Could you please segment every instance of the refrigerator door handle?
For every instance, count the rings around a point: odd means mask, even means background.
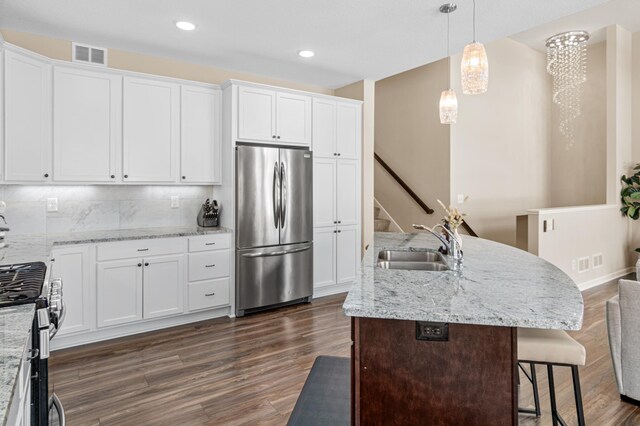
[[[278,164],[278,162],[275,162],[274,169],[272,190],[274,223],[276,230],[279,226],[280,216],[280,174]]]
[[[243,257],[251,258],[262,257],[277,256],[295,253],[305,251],[311,249],[311,245],[303,247],[289,250],[277,251],[265,253],[265,252],[252,253],[242,254]]]
[[[287,203],[288,193],[287,183],[288,183],[285,166],[285,162],[281,162],[281,197],[280,204],[281,202],[280,213],[280,229],[284,228],[285,224],[286,216],[286,207]]]

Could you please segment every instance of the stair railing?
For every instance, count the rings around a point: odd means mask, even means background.
[[[378,154],[374,152],[374,158],[394,179],[421,208],[425,213],[429,214],[433,214],[434,210],[432,209],[425,203],[422,200],[408,185]],[[462,226],[468,234],[474,237],[478,237],[478,235],[470,226],[466,221],[462,221]]]

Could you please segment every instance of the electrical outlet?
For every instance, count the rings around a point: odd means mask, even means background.
[[[57,212],[58,210],[58,199],[56,198],[47,198],[47,212]]]
[[[4,214],[6,210],[6,202],[2,201],[0,201],[0,214]]]
[[[179,197],[177,196],[171,196],[171,208],[179,208]]]
[[[571,263],[571,267],[572,271],[576,271],[577,269],[577,260],[575,259],[573,259]]]
[[[461,204],[465,202],[467,197],[463,194],[458,194],[457,197],[457,203]]]

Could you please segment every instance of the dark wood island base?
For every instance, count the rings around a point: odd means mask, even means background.
[[[517,328],[449,323],[446,330],[435,324],[433,328],[417,327],[416,321],[352,317],[352,326],[352,425],[387,424],[406,425],[518,425],[517,391]],[[418,337],[438,339],[442,340],[418,340]]]

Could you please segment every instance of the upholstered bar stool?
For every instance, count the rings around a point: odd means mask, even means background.
[[[518,355],[519,365],[533,385],[535,410],[520,410],[540,416],[540,409],[535,371],[535,364],[547,365],[550,399],[553,425],[566,425],[557,408],[553,371],[554,366],[571,367],[578,426],[584,426],[585,424],[579,376],[578,366],[584,366],[586,362],[586,349],[565,332],[560,330],[549,330],[518,328]],[[526,374],[523,364],[529,364],[531,373]]]

